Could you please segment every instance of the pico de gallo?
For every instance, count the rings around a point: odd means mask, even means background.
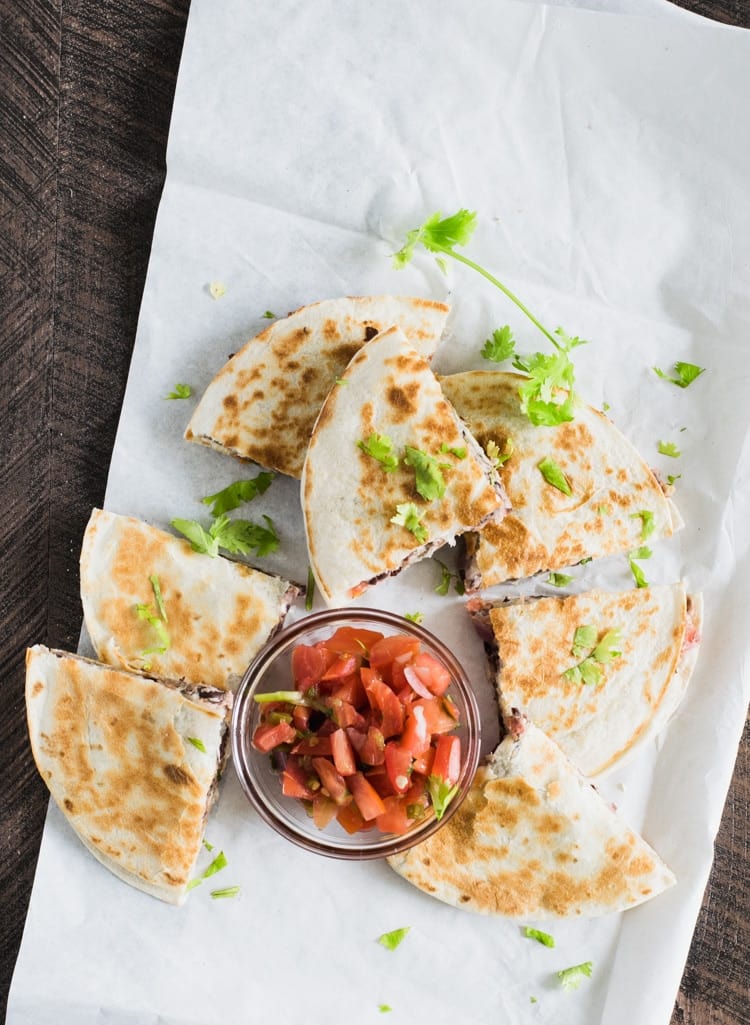
[[[325,828],[334,818],[350,834],[374,828],[390,834],[403,834],[430,814],[440,819],[456,793],[461,767],[461,740],[454,732],[459,723],[459,712],[448,691],[453,678],[443,664],[423,648],[419,639],[405,634],[385,635],[373,630],[344,625],[328,639],[312,645],[301,644],[293,648],[291,662],[293,690],[254,695],[263,708],[251,741],[256,749],[269,754],[280,777],[283,794],[303,801],[318,828]]]

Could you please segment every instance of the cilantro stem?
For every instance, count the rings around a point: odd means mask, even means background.
[[[552,344],[557,351],[562,351],[559,343],[531,312],[519,298],[498,279],[479,264],[467,257],[457,252],[451,247],[432,244],[431,249],[440,251],[475,270],[504,293],[544,335]]]

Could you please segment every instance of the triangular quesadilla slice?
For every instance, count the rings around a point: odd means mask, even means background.
[[[183,903],[201,846],[207,814],[216,796],[218,779],[227,756],[231,694],[214,688],[158,681],[39,645],[27,650],[26,700],[29,735],[36,764],[57,805],[88,850],[121,880],[155,897],[173,904]]]
[[[700,640],[702,597],[687,595],[683,582],[615,593],[597,590],[566,597],[545,597],[494,605],[474,598],[468,604],[495,670],[501,710],[506,717],[516,707],[552,738],[585,776],[595,776],[619,766],[656,735],[672,716],[684,694],[697,657]]]
[[[277,320],[238,351],[209,384],[187,427],[184,437],[299,479],[313,425],[327,394],[356,351],[367,341],[388,327],[399,325],[414,347],[428,358],[433,354],[444,328],[449,309],[445,303],[410,297],[374,296],[331,299],[305,306],[283,319]]]
[[[595,916],[626,910],[655,896],[675,882],[673,874],[649,845],[622,820],[543,732],[517,715],[507,722],[508,732],[486,765],[481,766],[466,798],[450,820],[428,840],[389,860],[391,867],[416,887],[456,908],[526,920]]]
[[[506,498],[491,464],[446,401],[425,357],[412,348],[400,329],[392,328],[372,340],[355,355],[322,408],[310,441],[302,477],[302,501],[311,565],[322,597],[330,606],[348,602],[379,580],[428,555],[466,530],[475,529],[506,512]]]
[[[190,543],[134,518],[94,509],[85,532],[81,554],[81,593],[86,627],[98,657],[106,663],[156,675],[224,688],[234,686],[260,648],[280,627],[299,588],[282,579],[221,557],[212,558],[193,550]]]
[[[651,469],[604,414],[580,402],[576,407],[574,421],[554,426],[534,426],[521,411],[518,390],[525,377],[507,372],[473,371],[440,378],[443,391],[484,449],[492,442],[505,460],[499,471],[513,510],[502,522],[489,524],[481,533],[468,535],[465,584],[469,592],[546,570],[570,567],[585,558],[594,558],[630,550],[668,536],[683,523]]]

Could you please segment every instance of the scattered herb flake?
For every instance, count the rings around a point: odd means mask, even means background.
[[[676,377],[670,376],[658,367],[653,367],[654,372],[661,378],[672,383],[681,388],[686,388],[703,373],[706,369],[691,363],[676,361],[673,366]]]
[[[424,616],[422,612],[417,611],[413,613],[405,613],[404,618],[409,621],[418,624],[422,624]]]
[[[396,509],[396,514],[391,518],[390,522],[404,527],[411,532],[422,545],[428,540],[428,532],[426,527],[421,521],[419,517],[419,510],[414,503],[407,502],[397,504]]]
[[[597,628],[592,625],[584,625],[576,628],[571,651],[572,655],[583,660],[563,672],[563,676],[575,684],[596,686],[600,684],[603,676],[601,665],[609,663],[622,654],[616,647],[620,641],[620,632],[617,628],[606,632],[597,641]]]
[[[574,637],[571,652],[573,656],[579,658],[583,656],[585,652],[590,651],[596,643],[597,637],[597,628],[593,625],[588,624],[577,627],[574,633]]]
[[[681,479],[681,473],[676,475],[667,475],[667,484],[671,487],[677,480]]]
[[[595,509],[596,514],[602,516],[611,514],[611,507],[606,504],[599,504]]]
[[[549,948],[553,948],[555,945],[555,940],[550,934],[534,928],[527,926],[524,929],[524,936],[533,939]]]
[[[544,457],[537,465],[545,480],[551,485],[561,492],[568,496],[572,496],[572,490],[569,482],[559,465],[551,457]]]
[[[264,319],[276,319],[276,314],[269,310],[265,311],[263,315],[262,315]]]
[[[192,394],[192,389],[189,384],[181,383],[177,383],[174,387],[173,391],[168,394],[165,398],[167,400],[177,400],[189,398]]]
[[[159,641],[159,645],[144,650],[141,654],[143,656],[155,653],[163,654],[170,648],[170,638],[164,622],[155,609],[150,605],[139,603],[135,607],[135,613],[139,619],[147,621],[155,631]],[[148,667],[150,670],[150,662]]]
[[[454,583],[454,589],[457,594],[462,595],[465,593],[465,587],[459,575],[452,573],[448,567],[439,559],[433,559],[441,568],[441,579],[434,591],[442,596],[446,596],[449,590],[452,579]]]
[[[677,458],[682,454],[674,442],[665,442],[660,440],[657,447],[660,454],[675,458]]]
[[[645,546],[641,547],[629,553],[628,558],[630,568],[636,584],[638,588],[644,588],[649,586],[648,581],[642,569],[635,560],[640,560],[650,558],[652,553],[650,549]]]
[[[509,324],[502,327],[493,331],[492,337],[486,340],[482,349],[481,354],[484,358],[493,362],[501,362],[515,355],[515,340]]]
[[[640,518],[642,522],[641,535],[641,540],[646,540],[653,532],[655,528],[654,515],[652,511],[648,510],[642,510],[630,515],[630,518]]]
[[[587,978],[591,977],[593,964],[589,961],[556,972],[557,976],[564,990],[576,990],[585,976]]]
[[[305,607],[306,611],[311,611],[313,607],[315,588],[315,580],[312,568],[310,565],[308,568]]]
[[[206,850],[210,852],[214,850],[214,845],[212,844],[204,838],[202,842]]]
[[[382,934],[378,938],[378,942],[389,950],[394,950],[403,942],[411,927],[402,927]]]
[[[275,474],[268,471],[261,471],[254,478],[236,481],[214,494],[203,498],[202,503],[212,506],[211,511],[212,516],[217,517],[227,512],[238,508],[241,504],[249,502],[265,492],[275,478]]]
[[[378,1007],[379,1012],[383,1013],[392,1012],[392,1007],[387,1004],[379,1004]]]
[[[505,464],[512,455],[514,451],[514,446],[512,438],[508,437],[505,442],[502,453],[494,440],[490,439],[485,446],[485,451],[488,458],[492,464],[496,469]]]
[[[386,472],[392,472],[396,470],[399,464],[399,460],[394,451],[392,439],[388,436],[374,432],[365,440],[360,440],[356,443],[360,449],[368,455],[380,462]]]
[[[446,442],[441,443],[440,452],[444,454],[450,454],[456,457],[457,459],[462,460],[466,458],[467,452],[466,447],[451,447]]]
[[[188,737],[187,740],[196,748],[203,753],[207,753],[207,751],[204,742],[200,738],[192,737]]]
[[[221,281],[212,281],[209,285],[209,293],[214,300],[217,300],[223,297],[226,293],[226,287]]]
[[[212,899],[232,898],[239,895],[241,891],[241,887],[238,885],[210,891],[210,895]]]
[[[436,819],[441,820],[449,804],[455,796],[458,791],[458,785],[447,782],[443,777],[435,775],[429,775],[427,781],[429,794]]]
[[[593,561],[593,557],[586,557],[582,559],[581,559],[579,563],[579,565],[585,565],[590,563]]]
[[[546,581],[549,585],[562,588],[568,586],[574,579],[572,576],[555,572],[551,572]]]
[[[158,612],[164,622],[168,622],[168,619],[161,591],[158,575],[154,574],[148,577],[154,593],[155,602]]]
[[[611,407],[609,403],[605,401],[602,405],[602,411],[605,412],[609,411]]]

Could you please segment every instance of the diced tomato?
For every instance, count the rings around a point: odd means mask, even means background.
[[[346,626],[337,629],[330,639],[324,642],[327,649],[331,652],[360,655],[367,655],[372,646],[383,638],[383,634],[379,632],[357,627],[350,627]]]
[[[313,684],[320,679],[328,664],[328,660],[322,651],[316,647],[305,645],[298,645],[292,651],[292,673],[295,683],[302,681],[308,682],[308,686]]]
[[[292,715],[292,720],[294,725],[299,731],[304,732],[308,729],[308,724],[312,710],[309,706],[301,705],[295,705]]]
[[[360,674],[355,672],[344,678],[336,683],[331,692],[331,698],[345,700],[356,708],[362,707],[366,700],[366,696]]]
[[[370,783],[379,795],[383,798],[394,795],[394,790],[386,770],[385,763],[379,766],[368,768],[365,772],[365,776]]]
[[[320,679],[326,681],[339,681],[357,671],[360,665],[360,660],[357,655],[345,654],[339,654],[336,658],[324,672]]]
[[[435,751],[435,756],[431,770],[431,774],[441,778],[450,784],[456,783],[459,777],[461,769],[461,750],[460,737],[453,735],[442,735],[438,739]]]
[[[330,736],[324,736],[314,735],[303,739],[292,747],[292,754],[307,755],[328,756],[332,756],[332,742]]]
[[[332,698],[324,703],[331,709],[332,717],[335,725],[342,728],[349,727],[362,728],[365,724],[365,719],[357,710],[353,705],[346,701],[339,699]]]
[[[350,789],[357,807],[366,821],[375,819],[385,811],[385,806],[383,801],[376,791],[360,771],[348,778]]]
[[[376,818],[376,826],[384,832],[400,835],[408,831],[414,824],[414,820],[409,818],[407,812],[407,807],[403,799],[399,797],[386,797],[384,801],[385,811]]]
[[[347,784],[332,762],[322,757],[312,757],[312,766],[320,779],[322,786],[327,793],[337,804],[341,804],[346,798],[348,793]]]
[[[427,699],[421,699],[415,702],[414,706],[422,707],[424,711],[428,730],[432,736],[451,732],[457,726],[457,719],[452,716],[445,707],[446,699],[434,697]]]
[[[358,753],[361,760],[364,764],[372,766],[380,765],[384,763],[384,759],[385,739],[381,731],[377,727],[369,726],[366,737]]]
[[[412,771],[427,777],[431,772],[435,754],[435,748],[431,746],[417,758],[413,761]]]
[[[289,743],[297,739],[297,733],[293,726],[285,722],[277,723],[263,723],[255,729],[252,740],[253,746],[259,751],[266,753],[283,743]]]
[[[333,733],[330,738],[330,742],[334,764],[338,772],[344,777],[354,774],[357,770],[357,765],[354,750],[345,730],[340,728]]]
[[[316,791],[308,785],[311,776],[298,761],[290,757],[287,762],[281,774],[282,784],[282,792],[287,796],[308,800],[314,798]]]
[[[430,747],[430,737],[423,708],[414,705],[408,709],[404,729],[400,744],[416,758]]]
[[[364,684],[368,700],[372,708],[378,710],[381,714],[381,731],[386,739],[387,738],[401,733],[404,723],[404,714],[403,707],[394,692],[382,680],[374,679],[368,684]]]
[[[396,662],[402,665],[412,660],[420,650],[420,641],[416,638],[406,635],[399,634],[385,637],[371,647],[369,661],[370,667],[379,671],[385,682],[392,683],[391,663]]]
[[[336,816],[337,821],[350,835],[369,828],[355,802],[352,800],[339,809]]]
[[[444,665],[427,652],[419,652],[409,665],[419,677],[421,681],[431,694],[438,696],[442,695],[448,688],[451,682],[451,675]]]
[[[385,753],[385,767],[394,792],[398,794],[403,794],[409,789],[412,766],[412,753],[395,741],[390,741],[386,744]]]
[[[312,802],[312,814],[313,820],[317,828],[323,829],[329,824],[339,811],[339,806],[330,798],[322,794],[316,794]]]

